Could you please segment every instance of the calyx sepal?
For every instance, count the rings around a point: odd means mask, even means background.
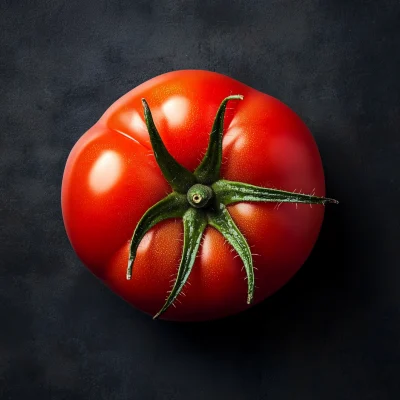
[[[249,245],[232,218],[226,206],[238,202],[265,202],[318,204],[339,203],[334,199],[270,188],[260,187],[240,182],[234,182],[221,179],[220,174],[222,159],[222,143],[225,111],[228,101],[243,100],[243,95],[231,95],[222,100],[211,129],[209,143],[205,156],[193,173],[188,170],[178,163],[168,151],[164,144],[153,120],[150,108],[145,99],[142,99],[145,120],[156,160],[165,178],[172,188],[172,192],[149,209],[145,213],[136,226],[130,245],[127,272],[127,279],[132,279],[132,270],[138,247],[146,232],[160,222],[170,218],[183,218],[184,240],[182,250],[182,255],[175,282],[163,306],[153,318],[157,318],[170,308],[179,296],[188,280],[193,267],[205,228],[209,225],[220,232],[241,258],[246,272],[247,280],[247,303],[251,304],[254,298],[255,280],[253,261]]]

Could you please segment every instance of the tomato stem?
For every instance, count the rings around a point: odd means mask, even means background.
[[[207,220],[203,211],[195,208],[189,208],[183,216],[184,240],[182,255],[180,264],[178,269],[178,273],[173,287],[165,303],[161,309],[152,319],[156,319],[170,307],[179,295],[189,277],[195,261],[198,250],[204,230],[207,225]]]
[[[218,201],[225,205],[246,201],[255,202],[267,202],[290,203],[322,204],[324,205],[328,203],[338,204],[338,201],[334,199],[299,193],[261,187],[256,186],[240,182],[235,182],[224,180],[219,180],[212,185],[212,188],[218,199]]]
[[[222,101],[215,118],[210,135],[208,149],[201,163],[193,173],[189,171],[177,162],[167,150],[156,127],[149,107],[145,99],[142,99],[146,124],[156,160],[165,178],[174,191],[150,208],[141,218],[134,231],[130,246],[127,270],[127,279],[132,279],[132,269],[136,255],[137,249],[146,232],[163,220],[170,218],[183,218],[184,241],[182,251],[182,255],[175,282],[163,306],[153,318],[158,318],[174,303],[188,280],[195,261],[203,233],[207,225],[212,226],[221,233],[241,258],[247,275],[247,303],[250,304],[254,299],[255,280],[252,256],[249,245],[230,215],[225,206],[242,201],[259,202],[297,203],[317,204],[339,203],[333,199],[306,194],[261,187],[239,182],[233,182],[220,179],[220,173],[222,157],[222,142],[225,112],[228,101],[233,100],[242,100],[244,96],[234,95],[227,97]]]
[[[222,160],[222,143],[224,123],[224,119],[227,103],[231,100],[243,100],[243,95],[232,95],[225,98],[222,102],[218,110],[212,127],[208,148],[204,157],[200,164],[195,171],[194,174],[198,182],[203,184],[210,185],[219,179]]]
[[[149,107],[145,99],[142,99],[145,120],[155,157],[158,164],[165,178],[173,189],[174,190],[180,193],[186,193],[190,187],[197,183],[195,176],[189,171],[177,162],[171,155],[166,148],[156,127]]]
[[[244,265],[246,271],[247,277],[248,292],[247,295],[247,302],[249,305],[253,301],[254,293],[254,273],[252,256],[250,248],[246,240],[234,222],[225,206],[221,205],[219,209],[215,212],[210,212],[208,215],[208,220],[209,224],[220,232],[232,246],[240,257]]]
[[[132,276],[132,271],[133,265],[136,255],[137,249],[146,232],[158,223],[169,218],[178,218],[183,216],[189,207],[186,200],[185,196],[182,195],[175,192],[173,192],[164,198],[149,209],[142,217],[136,227],[130,245],[127,272],[126,276],[129,281]]]

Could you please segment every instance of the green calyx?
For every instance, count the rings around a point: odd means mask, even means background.
[[[195,171],[191,172],[179,164],[171,155],[166,148],[158,132],[149,107],[146,101],[142,99],[145,120],[153,150],[156,160],[165,178],[174,191],[150,208],[142,217],[135,228],[131,242],[127,270],[127,280],[131,279],[134,262],[139,244],[146,232],[158,223],[166,219],[175,218],[183,218],[184,239],[181,259],[174,285],[164,304],[154,318],[160,317],[174,302],[180,294],[189,277],[194,264],[203,234],[208,224],[220,232],[241,258],[247,275],[247,303],[251,305],[254,295],[254,272],[252,256],[248,243],[231,217],[226,206],[233,203],[242,202],[273,202],[280,203],[285,202],[314,204],[339,203],[335,200],[322,197],[255,186],[239,182],[231,182],[220,178],[220,173],[222,158],[222,142],[225,111],[228,101],[243,100],[243,95],[233,95],[225,98],[218,109],[211,131],[208,148],[203,159]]]

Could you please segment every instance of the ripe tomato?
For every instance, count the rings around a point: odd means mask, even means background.
[[[223,75],[207,71],[187,70],[168,73],[150,80],[132,90],[113,104],[93,127],[80,138],[71,152],[66,165],[62,186],[62,208],[66,231],[74,249],[85,265],[119,295],[134,306],[153,315],[160,310],[175,280],[182,253],[183,231],[181,219],[167,219],[154,226],[145,234],[138,247],[131,280],[125,279],[131,237],[139,221],[146,211],[172,191],[155,159],[140,100],[144,97],[150,106],[154,121],[166,148],[177,162],[190,171],[194,171],[206,152],[215,115],[222,100],[232,94],[244,95],[243,101],[230,101],[226,109],[223,127],[221,178],[226,180],[242,182],[258,186],[325,196],[323,168],[316,144],[308,129],[298,116],[280,101]],[[227,209],[249,245],[253,258],[255,277],[254,303],[261,301],[282,287],[296,272],[307,258],[317,238],[324,215],[323,205],[285,203],[245,201],[227,205]],[[161,317],[172,320],[202,320],[220,318],[246,309],[247,282],[243,263],[219,231],[208,225],[205,229],[192,271],[182,294]]]

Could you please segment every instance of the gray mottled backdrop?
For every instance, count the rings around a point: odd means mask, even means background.
[[[67,399],[220,400],[265,399],[380,400],[399,399],[400,341],[399,165],[400,157],[400,2],[394,1],[306,0],[178,1],[0,0],[0,250],[0,399]],[[218,322],[190,325],[155,322],[130,307],[98,282],[82,265],[69,245],[63,226],[60,207],[60,186],[66,157],[76,141],[117,98],[140,83],[163,72],[186,68],[208,69],[224,73],[283,100],[307,122],[318,142],[326,169],[328,194],[341,200],[339,207],[329,207],[321,237],[310,259],[292,281],[275,296],[245,314]]]

